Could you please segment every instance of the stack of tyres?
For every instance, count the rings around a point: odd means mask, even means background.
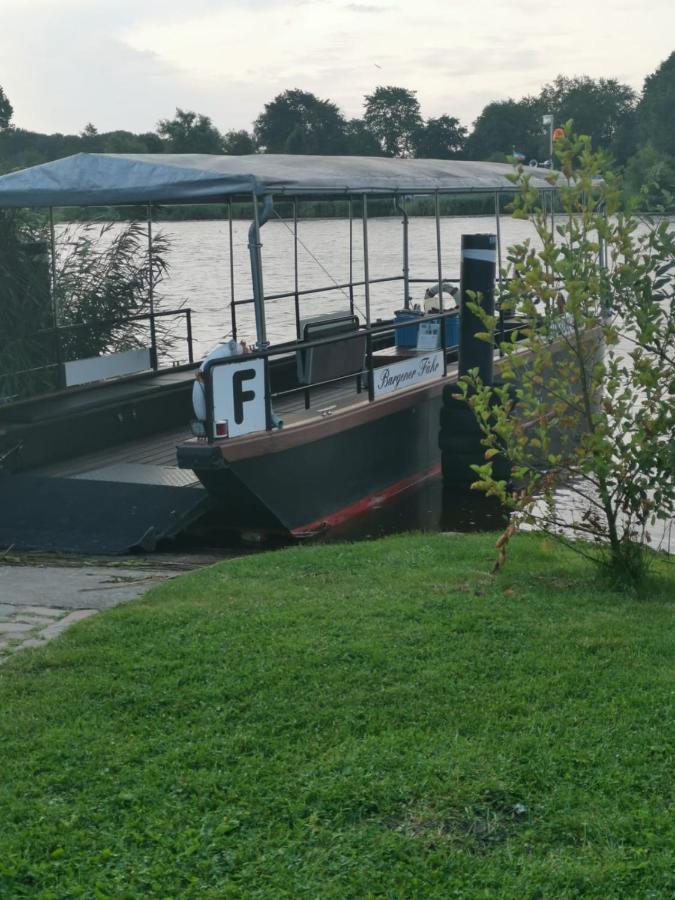
[[[485,463],[485,446],[481,443],[483,435],[471,408],[461,397],[461,392],[456,384],[444,386],[443,401],[440,416],[439,446],[441,451],[442,470],[445,487],[468,490],[477,477],[470,465]],[[497,478],[506,479],[509,473],[508,464],[501,455],[493,458],[493,471]]]

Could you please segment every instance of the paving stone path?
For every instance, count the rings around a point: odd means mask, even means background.
[[[0,607],[0,665],[13,652],[17,650],[42,646],[49,640],[57,636],[70,625],[94,614],[98,611],[96,609],[69,611],[37,606],[4,606]]]
[[[97,566],[4,565],[0,565],[0,665],[16,651],[41,646],[59,635],[72,624],[145,593],[153,585],[177,574],[176,569],[139,569]]]

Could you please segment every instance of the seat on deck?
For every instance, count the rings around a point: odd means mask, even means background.
[[[352,336],[323,346],[298,350],[296,355],[298,380],[300,384],[313,384],[358,374],[363,370],[365,364],[366,344],[366,334],[358,334],[359,326],[358,317],[350,313],[340,314],[330,313],[304,320],[302,324],[302,331],[304,342],[346,335]]]

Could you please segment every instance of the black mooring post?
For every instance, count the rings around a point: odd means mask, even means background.
[[[490,385],[493,381],[493,345],[475,338],[475,333],[486,331],[480,319],[466,307],[469,291],[482,295],[479,301],[488,314],[494,315],[494,294],[496,267],[497,240],[495,234],[464,234],[461,243],[461,293],[460,316],[459,357],[459,375],[462,376],[472,369],[478,368],[482,382]]]

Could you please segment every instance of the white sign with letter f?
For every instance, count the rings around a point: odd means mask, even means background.
[[[210,372],[212,387],[213,437],[234,437],[266,429],[265,368],[263,359],[239,360],[235,362],[216,365],[210,368]]]

